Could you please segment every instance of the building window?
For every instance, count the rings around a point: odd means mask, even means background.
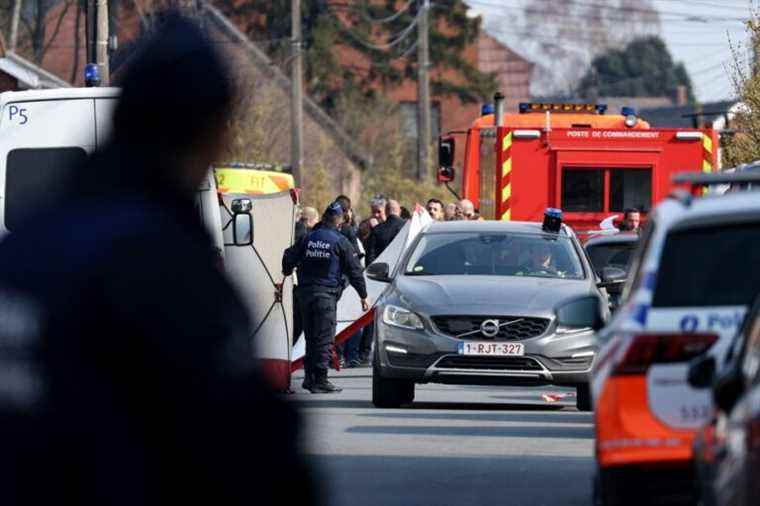
[[[13,149],[8,153],[6,163],[5,206],[5,228],[10,231],[16,230],[21,222],[41,205],[54,201],[62,194],[75,171],[83,166],[87,157],[85,150],[79,147],[62,147],[58,148]]]
[[[400,102],[401,132],[407,138],[416,139],[418,135],[417,124],[417,101]],[[436,102],[431,102],[431,142],[436,140],[440,134],[440,103]]]
[[[602,212],[604,207],[604,169],[572,168],[564,168],[562,174],[562,210],[569,212]]]

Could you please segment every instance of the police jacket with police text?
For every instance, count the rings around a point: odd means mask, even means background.
[[[350,283],[362,299],[367,297],[366,285],[356,250],[338,230],[330,226],[323,226],[312,231],[298,243],[285,251],[282,262],[283,274],[287,277],[298,267],[298,275],[299,287],[305,288],[342,290],[342,275],[346,275]]]

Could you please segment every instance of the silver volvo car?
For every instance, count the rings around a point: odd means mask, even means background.
[[[392,273],[387,264],[375,263],[366,270],[369,278],[390,283],[377,303],[375,317],[373,375],[373,403],[378,407],[396,407],[412,402],[416,383],[435,383],[489,385],[562,385],[577,387],[577,407],[582,410],[591,410],[589,377],[596,350],[595,331],[603,326],[609,315],[606,286],[622,282],[625,272],[605,272],[604,279],[595,273],[573,230],[563,224],[557,233],[544,231],[541,223],[455,221],[430,224],[404,253]]]

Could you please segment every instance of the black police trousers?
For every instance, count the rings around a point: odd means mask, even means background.
[[[301,322],[305,336],[305,347],[304,368],[306,374],[318,374],[321,370],[327,371],[332,355],[332,347],[336,330],[337,320],[337,310],[338,290],[331,290],[322,288],[298,287],[298,298],[301,314]]]

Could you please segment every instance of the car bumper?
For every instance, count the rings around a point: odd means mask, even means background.
[[[510,357],[484,357],[459,355],[458,350],[459,339],[427,330],[408,330],[386,325],[378,319],[375,325],[375,344],[380,372],[384,377],[413,380],[418,383],[435,383],[489,385],[564,385],[571,386],[589,382],[592,365],[596,350],[596,343],[593,332],[570,334],[549,333],[537,337],[516,341],[525,344],[525,355]]]

